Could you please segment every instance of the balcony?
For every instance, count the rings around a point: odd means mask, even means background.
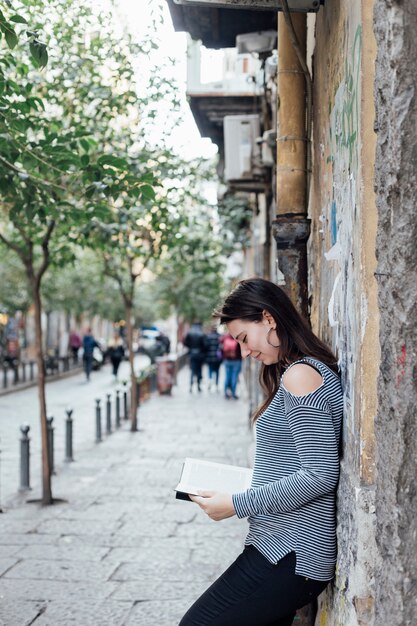
[[[184,6],[177,4],[172,0],[167,0],[175,31],[188,32],[194,40],[200,40],[206,48],[211,48],[215,49],[235,47],[236,36],[240,34],[277,28],[277,10],[269,10],[255,11],[247,9],[234,9],[198,6]]]
[[[261,114],[261,97],[263,93],[263,74],[260,60],[249,54],[237,54],[236,49],[219,51],[215,52],[202,48],[201,43],[194,41],[190,38],[188,43],[187,80],[187,95],[192,112],[199,130],[203,137],[208,137],[217,144],[221,153],[223,152],[223,120],[226,115]]]

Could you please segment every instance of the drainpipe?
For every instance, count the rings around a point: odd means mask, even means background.
[[[272,231],[277,243],[279,268],[286,282],[282,285],[298,310],[306,317],[308,316],[307,278],[307,259],[306,244],[310,231],[310,221],[307,217],[307,183],[308,179],[306,121],[306,81],[305,74],[292,41],[293,37],[287,25],[284,13],[278,13],[278,66],[277,83],[278,97],[277,136],[277,217],[272,223]],[[292,13],[291,18],[301,54],[305,60],[306,50],[306,15],[301,13]]]

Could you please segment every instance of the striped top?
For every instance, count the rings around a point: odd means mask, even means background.
[[[251,487],[245,492],[233,495],[233,502],[238,518],[248,517],[249,529],[245,544],[254,546],[272,563],[276,563],[293,550],[296,554],[296,574],[324,581],[333,578],[336,558],[335,493],[339,475],[339,458],[338,449],[343,409],[342,391],[339,377],[328,367],[316,359],[306,357],[295,362],[310,364],[321,373],[323,381],[317,389],[303,396],[294,395],[285,388],[283,379],[271,403],[259,417],[256,424],[256,453]]]

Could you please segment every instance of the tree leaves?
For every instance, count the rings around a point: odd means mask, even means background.
[[[22,16],[20,15],[14,14],[16,15],[13,15],[8,19],[12,22],[24,24],[28,24],[27,20]]]
[[[46,44],[41,42],[37,39],[36,34],[32,34],[30,37],[29,47],[32,59],[36,66],[40,68],[44,68],[48,62],[48,53]]]
[[[13,14],[7,17],[0,10],[0,33],[3,34],[9,49],[13,50],[18,45],[19,39],[19,35],[15,32],[14,24],[20,24],[28,26],[28,22],[26,18],[19,14]],[[48,61],[48,53],[46,44],[40,41],[38,37],[38,33],[27,29],[26,33],[29,40],[29,47],[32,60],[36,67],[42,68],[46,66]]]
[[[167,147],[149,145],[145,131],[152,122],[153,105],[162,98],[175,100],[176,94],[171,85],[152,76],[150,89],[137,94],[130,54],[134,47],[128,36],[122,39],[112,31],[112,20],[100,15],[99,22],[88,5],[61,0],[54,5],[35,0],[26,6],[25,22],[35,25],[35,18],[41,10],[50,38],[50,60],[35,30],[26,29],[25,23],[8,19],[8,23],[25,29],[34,63],[28,62],[28,50],[19,45],[1,59],[0,66],[3,70],[4,88],[0,100],[0,157],[6,165],[0,167],[0,186],[9,214],[8,224],[14,242],[31,241],[37,260],[49,220],[53,218],[57,223],[49,245],[49,263],[62,269],[71,261],[71,245],[81,245],[111,255],[111,272],[117,272],[126,294],[131,288],[131,279],[140,281],[142,269],[152,267],[153,272],[165,271],[168,258],[178,275],[171,273],[173,287],[168,291],[171,304],[181,295],[184,309],[194,274],[202,286],[198,300],[208,312],[221,285],[222,262],[219,258],[219,245],[200,191],[201,179],[211,177],[204,162],[185,163]],[[195,212],[206,216],[204,227],[189,216]],[[42,73],[36,70],[46,66]],[[182,284],[175,282],[181,276]]]
[[[123,170],[128,168],[128,164],[126,159],[119,157],[111,155],[102,155],[97,161],[98,164],[102,166],[110,166],[115,169]]]

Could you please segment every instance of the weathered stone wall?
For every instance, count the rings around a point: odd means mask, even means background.
[[[332,587],[321,599],[317,623],[321,626],[374,626],[374,569],[376,556],[375,535],[375,480],[374,423],[377,401],[376,381],[379,363],[377,286],[374,274],[376,268],[375,249],[377,217],[373,187],[375,145],[373,94],[375,43],[372,27],[373,0],[336,1],[325,4],[318,14],[316,24],[316,42],[313,65],[314,77],[314,156],[313,179],[309,209],[312,220],[312,234],[309,245],[310,291],[312,298],[312,324],[322,337],[337,351],[341,365],[345,399],[341,480],[338,492],[338,535],[339,553],[336,579]]]
[[[376,500],[378,561],[376,571],[376,625],[415,626],[417,622],[417,565],[416,550],[417,526],[416,470],[417,460],[417,245],[417,4],[415,0],[376,0],[374,15],[375,34],[378,47],[375,88],[377,116],[377,145],[375,175],[375,185],[379,218],[377,243],[380,322],[380,338],[382,357],[378,389],[379,406],[376,424],[377,480]]]

